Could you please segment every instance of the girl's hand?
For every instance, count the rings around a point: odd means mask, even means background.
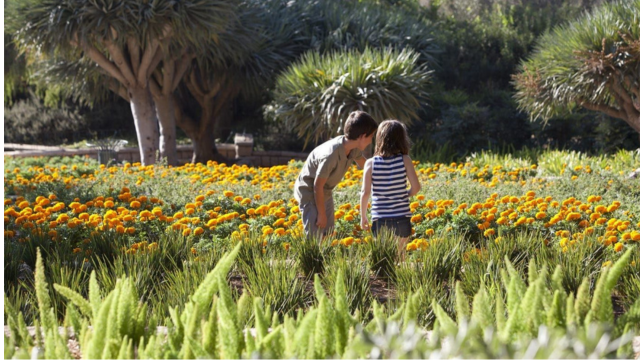
[[[364,231],[368,231],[370,227],[368,220],[366,216],[362,216],[361,218],[360,225],[361,227]]]

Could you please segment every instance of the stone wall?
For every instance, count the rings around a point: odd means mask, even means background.
[[[224,143],[215,145],[220,153],[220,154],[230,159],[235,159],[240,163],[258,167],[267,167],[279,165],[286,165],[291,159],[305,161],[309,153],[301,153],[285,151],[253,151],[253,137],[249,134],[237,135],[233,144]],[[60,156],[87,156],[94,159],[98,159],[98,150],[90,148],[80,149],[67,149],[59,147],[52,147],[32,145],[14,144],[4,144],[4,155],[12,157]],[[117,151],[117,158],[118,162],[126,161],[132,163],[140,161],[140,154],[138,148],[124,148]],[[191,162],[194,148],[190,145],[178,145],[177,150],[178,162],[180,165]]]

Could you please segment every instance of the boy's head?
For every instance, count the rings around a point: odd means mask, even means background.
[[[405,125],[397,120],[386,120],[381,123],[377,130],[374,154],[375,156],[389,157],[394,156],[399,154],[408,155],[410,147],[410,142]]]
[[[366,137],[370,137],[375,133],[378,126],[376,122],[368,113],[361,111],[354,111],[349,114],[348,118],[344,127],[344,134],[348,140],[356,140],[360,139],[363,134]]]

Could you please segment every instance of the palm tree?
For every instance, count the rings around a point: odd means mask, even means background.
[[[522,63],[519,73],[514,76],[514,83],[517,89],[516,98],[521,109],[527,111],[533,119],[546,119],[565,111],[570,111],[578,107],[601,112],[627,122],[636,132],[640,133],[640,0],[622,0],[617,2],[606,4],[566,25],[558,27],[540,39],[531,58]]]
[[[391,118],[408,123],[418,118],[417,114],[426,98],[426,88],[430,81],[431,73],[424,64],[419,64],[419,54],[412,50],[374,49],[366,49],[362,52],[354,50],[343,52],[334,52],[324,56],[311,51],[279,76],[274,91],[274,100],[266,112],[290,125],[300,136],[305,138],[305,146],[311,139],[318,143],[342,131],[343,122],[351,111],[363,110],[379,121]]]
[[[8,8],[10,25],[16,32],[17,40],[21,47],[39,51],[43,56],[51,58],[60,57],[71,61],[88,58],[113,80],[106,84],[113,90],[130,101],[136,127],[142,164],[150,164],[154,162],[159,139],[155,108],[149,89],[150,78],[164,59],[173,59],[176,50],[181,54],[184,48],[198,48],[210,37],[224,30],[228,22],[234,18],[236,4],[234,0],[186,1],[164,0],[151,1],[141,0],[90,0],[75,1],[53,0],[21,0],[10,2]],[[176,80],[174,75],[171,80],[172,85]]]

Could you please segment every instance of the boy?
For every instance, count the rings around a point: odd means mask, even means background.
[[[331,233],[334,223],[334,207],[332,191],[342,179],[354,160],[361,169],[366,160],[361,153],[370,145],[378,124],[370,115],[362,111],[354,111],[349,116],[344,127],[344,135],[336,137],[315,148],[308,157],[295,183],[294,190],[294,198],[298,201],[307,238],[316,237],[321,238],[325,235]]]

